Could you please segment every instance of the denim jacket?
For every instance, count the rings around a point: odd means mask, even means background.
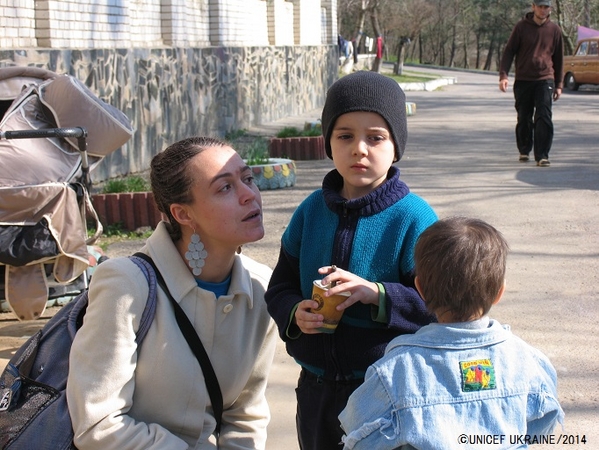
[[[402,335],[392,340],[387,347],[384,357],[369,367],[365,381],[351,396],[339,418],[346,435],[342,438],[346,449],[412,449],[527,448],[523,435],[540,436],[550,434],[557,422],[563,425],[564,414],[557,400],[556,372],[546,356],[511,333],[509,327],[485,317],[474,322],[445,324],[433,323],[422,328],[413,335]]]

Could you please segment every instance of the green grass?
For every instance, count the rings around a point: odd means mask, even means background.
[[[391,74],[385,74],[388,76],[401,83],[426,82],[440,78],[439,76],[432,74],[428,73],[412,72],[408,72],[404,70],[402,75],[400,76],[395,75]]]
[[[440,78],[440,75],[428,73],[419,72],[415,71],[409,71],[404,68],[402,75],[395,75],[390,72],[386,71],[381,74],[391,78],[395,80],[400,83],[428,82],[436,79]],[[344,75],[341,73],[340,77]]]
[[[117,242],[132,240],[146,239],[152,234],[153,230],[149,229],[141,232],[137,231],[125,231],[122,223],[115,223],[105,227],[102,234],[94,244],[98,246],[105,252],[110,244]],[[95,228],[88,228],[87,233],[89,237],[93,236],[96,232]]]

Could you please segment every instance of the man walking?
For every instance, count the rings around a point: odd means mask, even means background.
[[[538,166],[546,167],[550,165],[549,156],[554,132],[552,118],[552,101],[557,101],[562,93],[563,81],[563,39],[561,30],[558,25],[550,21],[551,0],[533,0],[532,11],[516,24],[505,47],[500,64],[500,73],[499,90],[507,92],[509,70],[515,56],[515,80],[513,89],[517,114],[516,141],[520,155],[518,161],[525,162],[529,161],[529,153],[534,149],[534,157]]]

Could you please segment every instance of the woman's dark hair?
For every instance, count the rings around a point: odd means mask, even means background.
[[[509,246],[499,231],[482,220],[459,217],[454,217],[438,221],[425,230],[420,236],[415,247],[415,258],[416,270],[422,295],[430,312],[438,314],[451,312],[456,321],[466,321],[478,316],[487,314],[503,286],[506,270],[506,262]]]
[[[182,236],[180,224],[175,220],[170,211],[170,206],[175,203],[182,204],[188,204],[193,201],[191,190],[195,181],[193,173],[188,169],[190,160],[208,147],[223,147],[229,144],[217,139],[208,137],[190,137],[177,142],[171,145],[152,159],[150,179],[152,192],[158,208],[168,219],[167,229],[173,241],[179,240]]]

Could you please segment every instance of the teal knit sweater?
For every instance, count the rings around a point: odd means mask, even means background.
[[[386,345],[394,336],[411,333],[433,320],[413,286],[414,270],[413,249],[419,234],[438,218],[433,210],[423,199],[412,193],[399,178],[399,169],[391,167],[386,182],[371,193],[359,199],[347,200],[338,194],[343,182],[341,177],[335,169],[324,178],[323,189],[315,191],[299,205],[283,235],[281,253],[265,297],[271,314],[277,323],[281,337],[287,344],[287,351],[303,366],[319,375],[334,379],[348,379],[361,378],[369,365],[382,356]],[[303,335],[291,321],[291,316],[298,302],[311,297],[313,280],[322,278],[317,269],[333,264],[370,281],[383,283],[386,291],[386,315],[389,323],[384,324],[374,321],[371,305],[357,303],[346,309],[341,322],[334,334]]]

